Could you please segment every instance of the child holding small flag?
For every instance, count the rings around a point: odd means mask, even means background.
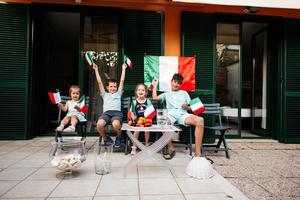
[[[129,112],[133,112],[134,116],[135,119],[139,119],[141,117],[148,119],[153,119],[155,115],[155,110],[151,102],[147,97],[148,91],[146,85],[142,83],[138,83],[135,89],[135,95],[136,99],[132,101]],[[145,145],[148,146],[149,146],[149,142],[150,134],[149,132],[145,132]],[[131,148],[131,155],[135,155],[136,153],[136,146],[134,143]],[[134,137],[138,138],[139,136],[139,132],[135,131],[137,132],[134,132]]]
[[[123,93],[124,84],[125,80],[125,76],[127,65],[124,63],[122,66],[122,71],[120,79],[119,87],[117,87],[117,83],[115,79],[109,79],[106,85],[107,93],[105,89],[98,70],[98,66],[93,62],[93,67],[98,85],[100,94],[103,99],[103,113],[99,118],[97,122],[97,130],[101,137],[102,136],[105,144],[112,144],[113,140],[108,136],[106,135],[105,128],[106,124],[111,123],[117,135],[114,146],[118,148],[121,144],[121,128],[123,115],[121,111],[121,97]]]
[[[58,103],[58,107],[60,107],[64,112],[68,111],[66,115],[61,122],[61,124],[55,129],[59,132],[73,132],[75,131],[76,123],[77,125],[78,121],[83,122],[81,121],[86,121],[85,116],[83,112],[81,112],[81,108],[79,106],[78,102],[80,95],[80,87],[76,86],[77,85],[73,85],[69,88],[69,92],[71,99],[72,100],[68,100],[65,105]],[[64,128],[70,121],[71,125],[65,129]]]
[[[172,124],[177,123],[183,125],[191,125],[195,126],[195,152],[194,157],[201,157],[201,149],[204,127],[204,122],[203,118],[193,114],[188,113],[191,109],[188,105],[191,99],[189,95],[186,91],[180,90],[180,88],[183,82],[183,77],[179,74],[174,74],[171,81],[171,91],[163,93],[158,96],[156,87],[158,82],[154,82],[154,86],[152,96],[154,100],[159,100],[166,103],[166,107],[168,110],[168,117]],[[172,143],[170,142],[168,145],[168,149],[166,154],[164,156],[165,159],[172,159],[175,155],[175,151]]]

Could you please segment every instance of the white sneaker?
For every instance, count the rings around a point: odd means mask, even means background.
[[[71,126],[67,127],[67,128],[62,131],[64,132],[75,132],[75,127],[74,126]]]
[[[62,131],[64,127],[63,123],[62,125],[61,123],[55,130],[59,132],[63,132]]]

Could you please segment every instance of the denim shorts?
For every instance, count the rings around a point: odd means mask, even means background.
[[[106,124],[110,123],[111,121],[111,124],[114,120],[118,120],[121,124],[122,123],[123,115],[121,111],[114,110],[111,110],[104,112],[99,118],[98,120],[102,119],[103,120],[107,123]]]

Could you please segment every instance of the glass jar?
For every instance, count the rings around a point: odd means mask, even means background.
[[[99,175],[103,175],[107,174],[111,172],[111,155],[113,151],[113,144],[107,145],[102,143],[97,140],[95,146],[95,173]]]
[[[75,169],[79,168],[86,159],[86,154],[84,142],[79,139],[70,138],[66,138],[63,142],[59,141],[55,141],[55,140],[51,141],[52,147],[52,148],[49,154],[50,158],[50,161],[51,165],[64,172],[64,178],[71,177],[72,177],[72,171]]]
[[[167,116],[168,112],[167,114],[167,109],[157,109],[157,124],[158,126],[162,126],[167,125],[168,118]]]

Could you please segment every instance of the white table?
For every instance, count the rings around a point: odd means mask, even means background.
[[[157,153],[171,141],[173,133],[177,132],[182,130],[172,125],[167,125],[161,126],[153,125],[150,127],[136,127],[130,126],[126,123],[123,123],[122,126],[121,130],[122,130],[126,131],[128,136],[130,139],[141,151],[136,154],[136,155],[132,157],[126,165],[124,171],[124,177],[126,177],[127,173],[128,170],[136,165],[137,163],[150,157],[152,157],[165,166],[169,168],[173,175],[175,175],[173,168],[169,165],[169,164],[161,155],[157,154]],[[144,132],[146,131],[151,133],[149,134],[156,132],[163,132],[162,136],[151,145],[147,147],[141,142],[131,134],[135,131]]]

